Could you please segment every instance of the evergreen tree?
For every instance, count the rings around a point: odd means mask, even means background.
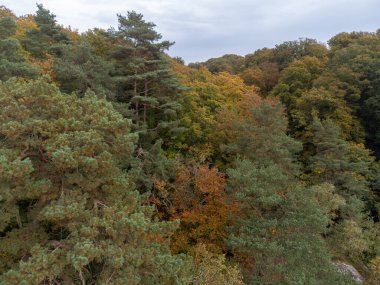
[[[336,273],[332,267],[326,246],[321,236],[324,232],[328,222],[326,210],[319,209],[314,189],[305,189],[297,184],[295,177],[298,173],[298,167],[295,162],[295,154],[301,150],[301,144],[286,135],[287,122],[278,103],[274,102],[260,102],[247,98],[242,104],[236,120],[228,125],[229,143],[225,146],[244,159],[238,160],[235,167],[227,172],[229,179],[229,189],[239,209],[231,218],[230,236],[228,240],[228,244],[239,261],[243,264],[245,279],[248,284],[346,284],[343,277]],[[306,259],[310,262],[310,266],[301,266]],[[224,119],[227,113],[222,113]]]
[[[315,118],[313,125],[314,131],[313,143],[315,147],[315,154],[310,159],[309,177],[311,182],[315,184],[325,183],[329,183],[335,186],[335,192],[343,198],[344,202],[337,210],[338,215],[334,219],[328,233],[335,249],[339,249],[345,253],[353,256],[360,257],[363,252],[369,249],[369,239],[373,226],[369,219],[367,211],[371,202],[371,197],[369,193],[369,178],[371,174],[370,166],[373,160],[367,150],[365,155],[359,155],[358,149],[353,148],[345,141],[339,137],[340,131],[338,127],[329,119],[324,123]]]
[[[355,196],[360,199],[364,198],[368,198],[368,183],[365,178],[369,173],[369,167],[372,160],[364,160],[354,161],[350,156],[350,145],[340,137],[341,131],[331,120],[326,120],[324,124],[319,119],[314,119],[313,124],[313,128],[314,134],[313,139],[313,143],[315,147],[315,154],[310,160],[311,179],[313,183],[322,183],[327,182],[336,186],[339,190],[339,194],[345,197]]]
[[[163,37],[154,30],[155,25],[144,20],[142,15],[133,11],[128,13],[127,16],[118,15],[119,26],[118,31],[114,31],[115,36],[121,39],[122,43],[115,48],[111,55],[115,59],[116,69],[114,76],[118,86],[118,101],[126,103],[132,103],[134,112],[134,120],[137,130],[141,131],[144,139],[140,144],[145,144],[145,147],[149,147],[149,143],[153,140],[157,138],[157,134],[161,134],[161,138],[174,136],[177,129],[178,123],[176,119],[180,106],[176,97],[179,85],[177,80],[170,71],[170,67],[168,61],[164,55],[164,51],[168,49],[174,43],[167,41],[159,41]]]
[[[166,177],[168,162],[162,149],[167,149],[173,140],[184,129],[179,126],[178,116],[181,106],[177,97],[179,90],[179,85],[178,81],[171,71],[168,59],[164,52],[174,43],[167,41],[160,41],[162,36],[154,30],[155,24],[145,21],[142,15],[133,11],[128,12],[127,16],[118,15],[119,26],[117,31],[110,31],[110,35],[114,38],[116,43],[110,53],[110,57],[113,61],[115,69],[112,74],[116,87],[115,102],[121,112],[126,116],[133,119],[133,129],[139,133],[137,156],[140,160],[139,167],[138,189],[142,192],[152,191],[152,182],[154,178],[161,178]]]
[[[67,35],[63,32],[62,28],[57,25],[54,14],[50,13],[50,11],[44,8],[42,4],[37,4],[38,9],[34,17],[35,22],[37,23],[37,28],[34,28],[27,31],[25,37],[22,42],[23,47],[35,57],[41,59],[46,57],[46,53],[56,44],[61,43],[69,43],[70,41]]]
[[[16,23],[12,17],[8,16],[0,18],[0,80],[6,80],[14,76],[29,78],[32,78],[36,76],[38,72],[31,66],[26,63],[20,52],[21,48],[19,41],[10,37],[15,34],[16,30]]]
[[[244,267],[245,278],[246,284],[337,284],[342,285],[351,283],[335,271],[333,267],[325,244],[321,236],[327,224],[327,210],[322,207],[318,207],[315,189],[306,189],[297,187],[283,171],[279,165],[274,165],[266,167],[259,167],[249,160],[237,161],[236,168],[228,171],[230,179],[230,190],[240,206],[239,214],[233,216],[231,232],[228,242],[237,258]]]
[[[109,99],[113,99],[114,84],[113,83],[110,74],[113,69],[113,64],[96,55],[89,44],[83,42],[73,45],[61,45],[56,47],[57,50],[55,54],[54,65],[53,63],[55,79],[58,81],[61,91],[67,93],[75,92],[80,95],[83,95],[89,88],[99,96],[104,97]]]
[[[183,261],[180,257],[171,255],[166,240],[176,224],[152,221],[153,208],[144,204],[144,197],[139,195],[134,186],[132,172],[126,173],[119,168],[120,160],[129,160],[137,137],[130,130],[130,121],[124,119],[106,101],[97,99],[93,93],[86,93],[82,99],[60,93],[58,88],[42,80],[22,83],[12,80],[0,84],[0,181],[1,189],[0,212],[0,232],[1,284],[42,284],[51,283],[76,284],[183,284],[180,274]]]
[[[220,150],[227,155],[229,160],[239,157],[251,160],[261,167],[265,167],[273,165],[280,165],[283,172],[294,175],[298,170],[298,166],[294,163],[296,154],[302,149],[302,145],[290,137],[286,135],[287,127],[287,120],[284,114],[281,104],[276,100],[262,100],[256,95],[249,94],[243,97],[241,101],[237,103],[235,109],[223,109],[218,115],[218,121],[219,125],[216,130],[215,136],[220,145]]]

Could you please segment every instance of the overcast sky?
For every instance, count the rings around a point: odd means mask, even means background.
[[[157,31],[162,34],[163,38],[177,42],[168,53],[173,56],[180,56],[188,62],[203,61],[212,57],[216,57],[229,53],[244,55],[262,47],[273,47],[275,44],[304,37],[314,38],[325,43],[331,36],[344,31],[374,31],[380,27],[380,12],[379,8],[380,0],[154,0],[4,0],[0,0],[0,5],[4,5],[12,10],[18,15],[34,13],[36,9],[35,2],[41,3],[55,14],[59,23],[77,29],[81,32],[91,28],[98,27],[102,28],[117,27],[116,13],[125,14],[127,10],[134,10],[143,14],[146,20],[154,22],[157,26]]]

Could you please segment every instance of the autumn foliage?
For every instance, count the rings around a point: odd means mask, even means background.
[[[36,14],[18,16],[4,6],[0,6],[0,284],[43,284],[240,285],[353,284],[351,278],[337,271],[331,260],[350,262],[360,270],[369,285],[377,285],[380,279],[380,128],[380,33],[355,32],[337,34],[326,44],[308,38],[284,42],[272,48],[263,48],[245,56],[231,54],[198,63],[185,64],[180,57],[171,58],[167,53],[173,42],[164,40],[154,24],[135,11],[117,16],[118,27],[106,30],[95,28],[83,33],[60,25],[50,11],[38,3]]]

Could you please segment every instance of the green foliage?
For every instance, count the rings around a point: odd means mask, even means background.
[[[378,33],[358,32],[342,33],[332,38],[329,42],[332,50],[331,55],[331,69],[334,75],[334,81],[338,83],[337,86],[355,115],[361,120],[362,128],[364,127],[365,133],[361,130],[361,138],[366,137],[366,144],[378,155],[379,151],[378,142],[378,132],[376,126],[378,122],[377,113],[377,100],[379,87],[378,80],[378,71],[380,55],[379,47],[380,39]]]
[[[100,57],[94,54],[91,47],[85,43],[80,43],[76,45],[63,45],[56,48],[56,52],[57,54],[54,61],[54,69],[55,79],[58,81],[61,91],[68,93],[75,92],[82,96],[89,88],[99,96],[111,99],[113,98],[113,83],[110,74],[113,69],[112,63],[107,62]]]
[[[354,256],[360,256],[364,251],[368,251],[370,246],[369,239],[373,226],[369,220],[365,211],[366,207],[365,202],[371,204],[368,185],[370,173],[370,166],[372,162],[368,152],[362,156],[360,153],[360,148],[355,148],[339,137],[340,130],[332,121],[328,120],[323,124],[318,120],[314,120],[314,135],[313,142],[315,146],[315,155],[311,157],[310,168],[310,178],[313,183],[329,183],[335,186],[335,193],[343,198],[344,202],[336,210],[337,216],[333,218],[333,222],[330,228],[331,239],[333,243],[334,248],[342,251],[346,254]]]
[[[287,122],[282,115],[280,104],[261,102],[255,106],[244,104],[245,109],[241,110],[242,119],[239,124],[237,120],[233,120],[232,131],[236,132],[227,148],[232,149],[246,160],[238,160],[235,168],[228,171],[229,183],[230,190],[239,208],[239,212],[232,217],[231,237],[227,240],[233,252],[243,264],[246,281],[250,284],[328,284],[329,278],[339,280],[340,276],[332,269],[326,247],[321,238],[328,220],[325,212],[316,206],[317,200],[313,190],[301,188],[295,183],[295,176],[298,167],[294,162],[295,154],[301,149],[300,144],[286,135]],[[304,265],[304,257],[309,260],[310,267]],[[330,272],[326,277],[320,277],[323,271]],[[346,284],[342,281],[336,284]]]
[[[230,179],[230,186],[235,198],[240,204],[240,214],[233,217],[232,230],[228,243],[244,267],[245,279],[248,284],[349,284],[351,283],[333,269],[325,244],[321,237],[327,223],[327,209],[317,207],[316,189],[307,189],[291,186],[289,178],[278,165],[263,167],[258,167],[252,162],[246,160],[237,162],[236,168],[228,171]]]
[[[241,267],[246,284],[352,284],[332,267],[331,258],[353,261],[372,285],[379,274],[379,248],[380,166],[371,151],[379,158],[380,148],[379,118],[380,100],[380,33],[356,32],[338,34],[329,41],[329,48],[313,39],[284,42],[272,48],[263,48],[245,56],[229,55],[186,66],[181,58],[171,58],[164,53],[174,44],[161,38],[154,25],[134,10],[118,17],[118,29],[103,30],[95,28],[81,34],[58,25],[54,15],[40,4],[36,14],[18,17],[2,5],[0,12],[0,284],[242,284]],[[186,252],[188,256],[171,254],[175,252]],[[365,265],[374,273],[365,273]],[[50,75],[45,77],[30,81],[40,75]]]
[[[244,58],[241,56],[236,55],[232,54],[228,54],[223,56],[219,58],[214,58],[207,60],[204,64],[210,71],[214,73],[223,72],[227,72],[232,74],[236,74],[240,72],[244,64]]]
[[[328,51],[326,47],[322,44],[318,43],[315,39],[304,38],[306,39],[301,39],[297,41],[288,41],[278,45],[277,44],[273,51],[273,56],[276,62],[278,62],[279,66],[281,70],[286,68],[289,64],[296,60],[298,60],[306,56],[316,57],[319,59],[323,59],[327,57]]]
[[[340,130],[330,119],[322,123],[316,118],[313,123],[314,134],[313,141],[315,148],[315,154],[311,159],[310,167],[311,173],[311,177],[314,183],[318,183],[327,182],[333,184],[341,190],[340,194],[347,197],[354,196],[361,198],[368,197],[368,183],[365,177],[369,175],[369,167],[372,159],[369,157],[368,150],[366,156],[360,157],[355,157],[356,154],[351,152],[354,151],[356,152],[361,149],[352,149],[348,143],[340,137]]]
[[[16,30],[16,23],[13,19],[12,17],[8,16],[6,17],[4,17],[0,18],[0,39],[5,39],[15,34]]]
[[[54,14],[50,13],[50,11],[44,8],[42,4],[37,4],[38,9],[34,18],[38,28],[29,29],[26,33],[25,37],[22,42],[23,47],[34,56],[38,58],[45,58],[47,52],[51,49],[54,44],[63,43],[69,43],[70,41],[68,37],[62,30],[62,28],[57,25]]]
[[[313,87],[313,83],[322,73],[324,66],[324,62],[316,57],[305,56],[301,59],[290,63],[287,68],[283,70],[279,82],[271,92],[271,96],[279,97],[286,107],[289,120],[289,128],[292,136],[307,143],[312,121],[311,115],[315,115],[321,118],[332,117],[343,117],[345,123],[350,117],[349,112],[345,107],[344,102],[341,98],[336,98],[335,94],[331,95],[322,88],[317,89]]]
[[[131,175],[122,171],[118,166],[121,159],[130,159],[137,136],[130,132],[130,121],[123,119],[106,101],[97,99],[93,93],[86,93],[82,99],[60,93],[58,88],[42,79],[34,82],[22,83],[13,80],[0,84],[1,128],[0,162],[1,198],[1,231],[0,246],[2,259],[6,258],[0,279],[3,284],[42,284],[46,282],[76,283],[141,284],[182,284],[179,272],[183,263],[181,258],[170,254],[165,238],[174,230],[175,224],[152,221],[153,208],[143,204],[144,198],[136,191]],[[33,233],[31,240],[24,237],[27,232]]]
[[[220,144],[221,151],[225,153],[229,159],[239,157],[252,160],[260,166],[266,166],[279,165],[284,172],[293,174],[298,171],[297,167],[294,163],[295,159],[295,154],[301,150],[301,144],[290,137],[286,135],[287,127],[287,121],[283,114],[283,110],[281,104],[276,101],[262,100],[257,97],[247,97],[241,101],[235,110],[224,110],[218,115],[219,127],[216,136]]]
[[[31,66],[25,63],[24,59],[20,53],[21,47],[19,41],[9,37],[13,36],[16,31],[16,24],[13,18],[8,16],[6,17],[0,18],[0,80],[6,80],[14,76],[32,78],[37,75],[37,71]]]
[[[172,138],[176,136],[176,132],[181,130],[178,124],[177,115],[181,107],[178,102],[177,95],[179,84],[176,78],[172,73],[170,69],[169,63],[163,52],[175,43],[167,41],[159,41],[163,37],[154,30],[155,25],[144,20],[142,15],[133,11],[128,13],[127,16],[118,15],[119,26],[117,31],[113,31],[113,36],[119,39],[121,43],[115,46],[110,56],[115,60],[115,70],[113,77],[116,83],[117,90],[116,101],[124,103],[131,103],[130,107],[133,107],[133,117],[136,129],[141,132],[141,139],[140,144],[145,148],[149,148],[150,144],[160,135],[166,145],[167,141],[165,138]]]
[[[86,31],[88,32],[83,33],[81,37],[83,41],[89,44],[92,48],[95,54],[104,58],[107,58],[110,52],[115,44],[114,39],[109,32],[106,31],[98,28],[95,28],[91,30]]]

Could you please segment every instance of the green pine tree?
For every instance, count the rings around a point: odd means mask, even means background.
[[[68,44],[56,46],[54,65],[54,69],[55,79],[58,81],[61,91],[67,93],[75,92],[81,96],[89,89],[95,92],[99,96],[112,100],[114,96],[114,86],[110,74],[113,69],[113,64],[96,55],[90,45],[84,42],[81,42],[77,44],[67,45]]]
[[[170,70],[169,62],[164,53],[174,43],[167,41],[160,41],[162,36],[154,30],[155,24],[145,21],[142,15],[133,11],[128,13],[127,16],[118,15],[119,24],[118,31],[113,32],[115,36],[121,39],[122,43],[116,46],[111,56],[114,58],[116,70],[114,75],[118,88],[118,98],[120,102],[131,103],[134,113],[133,117],[136,127],[143,135],[139,145],[144,144],[147,148],[151,142],[157,138],[158,133],[166,144],[165,137],[175,136],[176,130],[180,130],[178,126],[177,114],[180,109],[177,96],[179,84],[177,79]]]
[[[37,4],[37,10],[34,19],[37,24],[38,28],[28,30],[22,42],[23,47],[35,57],[41,59],[45,58],[47,52],[52,49],[55,44],[64,43],[69,43],[70,41],[67,35],[63,32],[61,27],[57,25],[55,18],[56,16],[48,10],[44,8],[42,4]]]
[[[364,251],[368,251],[370,246],[370,239],[373,229],[373,225],[369,218],[369,214],[368,209],[372,203],[372,199],[369,190],[369,178],[372,174],[371,167],[373,160],[370,156],[368,151],[364,149],[364,153],[360,153],[360,149],[355,148],[340,137],[340,129],[330,120],[326,120],[323,124],[319,119],[314,119],[313,126],[314,136],[312,141],[315,148],[315,153],[310,159],[308,176],[311,183],[316,184],[329,183],[335,186],[335,193],[343,198],[344,203],[336,210],[337,214],[334,218],[329,229],[327,235],[332,243],[332,248],[343,254],[347,254],[351,256],[360,257]]]
[[[6,80],[12,77],[20,77],[31,78],[35,77],[38,73],[36,69],[26,63],[24,59],[20,53],[21,49],[20,42],[16,39],[10,37],[16,33],[16,23],[12,17],[8,16],[0,18],[0,80]]]
[[[171,255],[167,242],[176,224],[152,220],[153,208],[145,204],[144,197],[139,195],[133,183],[133,171],[123,172],[119,166],[121,161],[130,160],[137,137],[130,130],[131,122],[125,119],[104,100],[100,100],[90,91],[81,99],[73,95],[61,94],[57,87],[42,79],[25,83],[12,80],[0,84],[0,203],[0,284],[44,284],[48,283],[75,284],[184,284],[181,273],[184,261],[181,257]]]
[[[299,168],[295,161],[295,156],[301,149],[301,145],[293,139],[286,135],[287,121],[282,112],[280,105],[262,102],[258,107],[252,109],[240,124],[236,124],[235,128],[240,131],[235,138],[235,142],[226,147],[235,151],[244,160],[237,160],[236,166],[228,171],[230,193],[239,207],[238,211],[231,218],[230,236],[227,242],[233,253],[242,264],[244,268],[245,282],[249,284],[351,284],[335,271],[331,263],[327,248],[322,236],[328,223],[328,213],[330,209],[320,207],[315,189],[305,188],[296,180]],[[308,265],[304,264],[307,259]]]
[[[329,208],[318,204],[317,188],[302,188],[291,182],[278,164],[266,167],[259,167],[250,160],[237,161],[236,168],[228,171],[230,181],[229,187],[240,207],[238,213],[234,215],[232,221],[231,234],[228,240],[228,244],[244,268],[245,284],[316,284],[334,284],[341,285],[352,284],[349,280],[334,270],[325,242],[321,239],[328,222],[328,214]]]

